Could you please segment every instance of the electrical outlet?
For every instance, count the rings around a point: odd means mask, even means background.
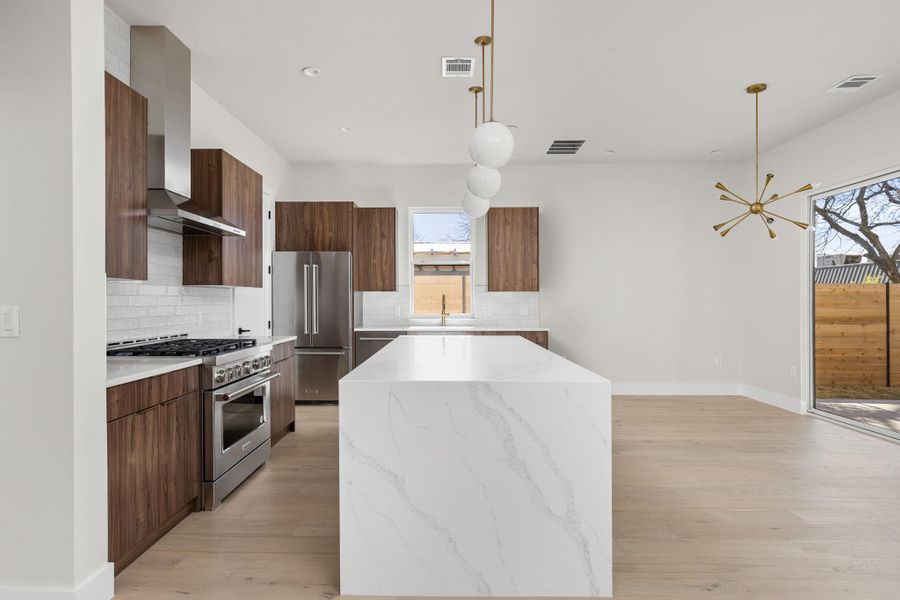
[[[402,317],[402,307],[399,305],[395,305],[394,308],[394,318],[398,318]]]
[[[528,305],[519,305],[519,311],[518,311],[520,316],[527,316],[528,314]]]
[[[716,356],[714,359],[714,365],[717,367],[721,367],[723,363],[723,359],[722,356]]]
[[[19,337],[19,306],[0,306],[0,337]]]
[[[488,306],[483,308],[483,316],[485,317],[489,317],[493,316],[493,308]]]
[[[791,365],[790,368],[790,375],[792,378],[796,378],[797,376],[797,367],[793,365]]]
[[[203,313],[198,311],[197,316],[198,325],[202,325],[203,323]]]

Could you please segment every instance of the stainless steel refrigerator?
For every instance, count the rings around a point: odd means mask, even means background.
[[[274,252],[272,289],[273,299],[273,336],[296,335],[295,350],[295,365],[296,371],[294,397],[297,402],[338,401],[338,380],[348,372],[352,363],[352,262],[350,252]]]

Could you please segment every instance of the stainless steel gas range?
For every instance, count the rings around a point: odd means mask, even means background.
[[[280,373],[270,373],[272,345],[257,345],[254,339],[195,339],[179,337],[156,342],[126,345],[110,345],[107,354],[111,356],[196,356],[202,359],[201,371],[203,426],[203,506],[205,510],[214,510],[225,497],[268,460],[271,449],[270,407],[271,383]]]

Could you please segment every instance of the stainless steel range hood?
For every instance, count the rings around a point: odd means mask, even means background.
[[[190,50],[166,28],[161,26],[133,26],[131,30],[131,87],[148,99],[148,226],[185,235],[245,236],[246,232],[228,221],[191,201],[190,100]]]

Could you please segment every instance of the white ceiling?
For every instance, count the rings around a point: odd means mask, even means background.
[[[495,118],[517,126],[515,163],[735,161],[753,156],[753,102],[743,91],[748,83],[767,81],[770,90],[761,96],[763,148],[772,147],[900,88],[900,47],[896,34],[900,2],[888,0],[497,0],[497,68]],[[465,163],[473,108],[467,88],[475,80],[440,77],[441,56],[477,56],[472,38],[489,30],[489,0],[106,0],[130,24],[166,24],[193,52],[193,80],[292,162]],[[826,89],[853,74],[882,74],[884,78],[854,93],[825,93]],[[544,154],[552,139],[588,139],[577,156],[549,157]],[[301,66],[319,66],[324,74],[316,80],[300,75]],[[340,126],[352,126],[352,134],[340,133]]]

